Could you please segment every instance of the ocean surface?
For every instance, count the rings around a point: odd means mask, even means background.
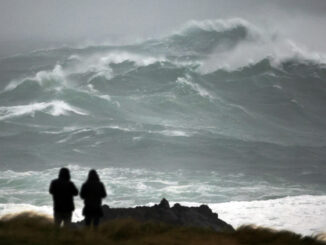
[[[260,28],[242,19],[191,21],[164,36],[125,44],[107,44],[46,49],[0,58],[0,215],[23,210],[33,210],[52,214],[52,200],[47,190],[51,179],[56,178],[60,167],[69,166],[73,180],[79,188],[91,167],[97,169],[109,195],[104,202],[113,207],[123,207],[158,203],[163,196],[173,203],[179,202],[185,205],[199,205],[206,202],[222,219],[236,227],[243,224],[261,225],[279,229],[287,229],[307,235],[326,231],[326,55],[305,51],[294,41]],[[74,220],[81,219],[82,201],[77,197]]]

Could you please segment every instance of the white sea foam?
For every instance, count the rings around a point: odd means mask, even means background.
[[[166,136],[184,137],[189,137],[193,134],[188,133],[184,131],[178,130],[162,130],[164,131],[159,131],[158,133],[163,135]]]
[[[26,115],[34,116],[35,113],[41,111],[50,115],[55,116],[67,115],[70,113],[74,113],[80,115],[88,115],[87,112],[83,111],[83,110],[76,107],[72,106],[67,103],[63,101],[57,100],[53,100],[55,101],[47,102],[42,102],[25,105],[11,106],[4,107],[0,107],[0,120],[10,119],[16,117],[18,117]]]
[[[191,82],[191,77],[187,76],[189,77],[183,78],[185,77],[179,77],[176,81],[176,83],[188,85],[191,89],[198,93],[200,96],[210,98],[208,99],[213,99],[214,97],[205,89],[198,84],[192,81]]]
[[[126,61],[134,62],[137,66],[147,66],[153,64],[157,62],[162,62],[166,61],[166,58],[162,57],[148,56],[125,52],[112,52],[107,54],[100,57],[99,60],[99,64],[106,65],[112,64],[113,63],[117,64],[122,63]]]
[[[236,227],[247,224],[253,224],[259,226],[263,226],[280,230],[284,229],[307,235],[316,234],[326,232],[326,221],[325,217],[326,211],[326,196],[319,196],[303,195],[301,196],[294,196],[270,200],[252,201],[243,201],[220,203],[215,203],[208,204],[213,211],[219,214],[219,218],[224,220]],[[199,203],[191,202],[181,202],[181,204],[189,206],[199,206]]]

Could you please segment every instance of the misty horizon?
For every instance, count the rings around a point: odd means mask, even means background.
[[[90,1],[86,0],[78,1],[47,1],[35,0],[29,1],[13,0],[5,0],[0,2],[0,56],[12,55],[21,52],[26,52],[40,48],[52,48],[67,45],[110,43],[117,41],[131,42],[144,39],[161,37],[167,35],[191,20],[208,20],[239,18],[247,20],[260,28],[273,30],[276,34],[292,39],[313,51],[325,53],[326,49],[323,44],[326,37],[326,31],[324,27],[326,23],[326,18],[324,14],[326,10],[326,2],[321,0],[307,1],[301,0],[271,1],[246,0],[241,2],[235,1],[216,0],[194,1],[161,1],[153,0],[133,1],[129,0],[121,1]]]

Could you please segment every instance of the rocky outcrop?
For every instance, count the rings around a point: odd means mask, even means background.
[[[176,203],[173,207],[170,207],[169,203],[166,199],[162,199],[161,203],[150,207],[144,206],[140,206],[133,208],[111,208],[107,205],[103,205],[103,211],[104,215],[101,221],[106,221],[123,218],[132,218],[141,221],[147,221],[162,222],[176,225],[198,227],[211,228],[217,231],[234,231],[233,227],[222,220],[219,219],[217,214],[212,212],[212,210],[206,205],[202,205],[199,207],[186,207]]]

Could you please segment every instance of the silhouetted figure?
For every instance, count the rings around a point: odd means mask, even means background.
[[[95,170],[90,170],[89,172],[87,181],[83,184],[81,189],[80,196],[84,201],[83,215],[85,216],[85,222],[87,226],[89,226],[93,223],[94,227],[97,227],[99,223],[99,219],[103,216],[102,205],[102,199],[106,197],[106,191],[104,186]]]
[[[56,225],[60,226],[62,222],[64,226],[65,226],[71,223],[72,213],[75,209],[74,205],[73,196],[78,195],[78,190],[74,184],[74,183],[70,181],[70,171],[66,168],[60,168],[58,179],[53,180],[50,185],[49,192],[53,195],[54,209],[54,220]]]

